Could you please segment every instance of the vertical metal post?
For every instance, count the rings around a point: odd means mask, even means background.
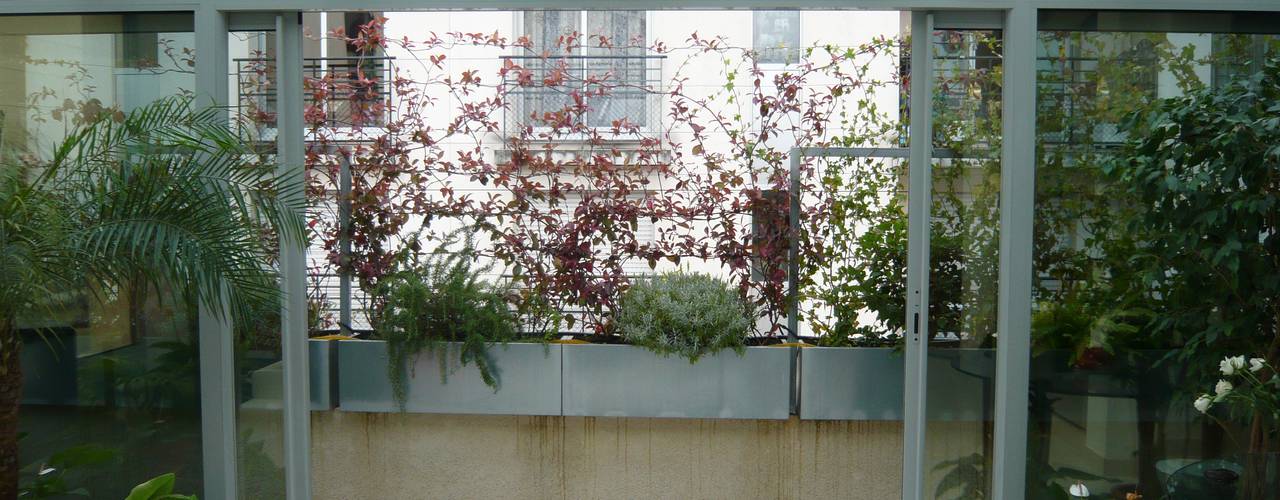
[[[351,195],[351,177],[350,160],[346,153],[339,149],[337,153],[339,164],[339,191],[338,195],[339,239],[340,264],[339,271],[339,302],[340,309],[339,314],[340,328],[349,329],[352,323],[351,310],[351,279],[350,264],[351,246],[350,223],[352,206]]]
[[[928,328],[929,248],[931,207],[932,113],[932,55],[931,51],[932,15],[923,11],[913,11],[911,16],[910,80],[909,99],[909,149],[908,231],[909,235],[907,283],[908,290],[905,340],[903,477],[902,498],[908,500],[922,500],[924,496],[924,457],[927,419],[926,408]]]
[[[799,279],[800,211],[801,190],[800,173],[803,155],[799,148],[793,148],[790,153],[789,187],[788,198],[790,203],[789,207],[788,234],[789,238],[788,261],[788,309],[787,314],[788,342],[794,344],[798,342],[799,324],[798,312],[799,302],[798,284]],[[791,349],[790,372],[791,382],[790,387],[790,412],[794,415],[799,414],[799,347],[792,345]]]
[[[1024,498],[1025,486],[1030,349],[1035,162],[1036,35],[1037,25],[1037,8],[1021,2],[1006,13],[1004,28],[1002,147],[998,305],[997,329],[999,336],[997,344],[993,474],[992,497],[998,500]]]
[[[310,498],[310,449],[308,366],[306,277],[305,254],[306,242],[282,237],[280,253],[281,278],[284,298],[282,306],[282,340],[284,399],[284,451],[286,498],[290,500],[305,500]],[[302,92],[303,88],[302,31],[300,12],[282,12],[277,17],[276,37],[277,43],[276,60],[278,117],[277,156],[279,173],[290,182],[301,186],[305,181],[305,166]],[[301,211],[305,200],[292,200]],[[301,190],[295,190],[295,196],[303,197]]]
[[[202,304],[199,307],[199,359],[203,484],[205,498],[235,499],[237,495],[236,426],[236,373],[235,369],[233,325],[225,307],[218,312]],[[197,106],[225,106],[228,94],[228,73],[227,22],[225,14],[207,5],[197,10],[194,16],[195,58]]]
[[[789,235],[788,264],[788,310],[787,314],[788,342],[798,342],[798,330],[799,326],[798,311],[799,296],[798,292],[800,221],[801,194],[800,169],[804,154],[797,148],[792,148],[790,155],[789,190],[788,197],[790,204],[788,225]]]

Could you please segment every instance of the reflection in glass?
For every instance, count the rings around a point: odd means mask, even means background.
[[[1223,354],[1254,355],[1248,347],[1275,334],[1268,322],[1233,331],[1250,313],[1249,301],[1232,298],[1232,289],[1254,297],[1243,277],[1263,268],[1227,267],[1232,256],[1197,258],[1199,248],[1209,243],[1224,247],[1233,236],[1213,229],[1212,217],[1232,204],[1221,201],[1251,188],[1248,179],[1262,163],[1246,162],[1230,167],[1196,151],[1217,150],[1244,159],[1243,146],[1220,138],[1172,137],[1165,144],[1185,143],[1185,151],[1166,162],[1144,163],[1143,156],[1157,153],[1161,146],[1143,139],[1154,136],[1155,110],[1197,105],[1254,77],[1280,45],[1272,35],[1159,32],[1040,31],[1038,45],[1037,162],[1032,333],[1031,410],[1028,434],[1028,498],[1043,498],[1080,483],[1100,499],[1136,492],[1151,498],[1232,498],[1239,490],[1235,485],[1208,496],[1193,496],[1190,491],[1210,491],[1206,471],[1239,468],[1241,451],[1215,422],[1199,415],[1191,406],[1196,394],[1212,390]],[[1184,184],[1176,165],[1204,162],[1190,171],[1193,185]],[[1240,223],[1229,231],[1249,232],[1250,219],[1237,214],[1227,217]],[[1194,115],[1228,112],[1226,99]],[[1169,167],[1168,175],[1151,176],[1146,166]],[[1244,423],[1226,417],[1227,433]],[[1198,95],[1194,101],[1169,101],[1185,95]],[[1209,127],[1229,135],[1231,127]],[[1176,191],[1176,203],[1165,204]]]
[[[178,492],[199,492],[202,482],[196,317],[184,304],[179,287],[146,288],[125,286],[119,289],[81,289],[57,300],[47,313],[18,320],[24,383],[19,417],[21,486],[67,492],[81,489],[94,498],[122,498],[134,486],[161,473],[176,472]],[[157,98],[191,93],[194,82],[193,38],[190,14],[0,16],[0,118],[0,155],[49,159],[54,145],[79,126],[104,115],[118,117]]]
[[[283,367],[281,347],[281,319],[279,307],[264,307],[256,322],[237,326],[235,360],[238,402],[236,451],[239,494],[241,498],[284,498],[283,435]],[[239,125],[250,128],[246,135],[258,139],[256,150],[264,153],[263,164],[272,164],[275,150],[276,121],[275,35],[274,31],[237,31],[228,33],[229,68],[233,72],[228,102],[237,103],[236,113]]]
[[[932,34],[934,51],[933,142],[937,152],[931,166],[931,196],[929,249],[928,338],[924,475],[923,493],[933,498],[979,499],[988,496],[992,455],[999,232],[1000,156],[1000,32],[941,30]]]

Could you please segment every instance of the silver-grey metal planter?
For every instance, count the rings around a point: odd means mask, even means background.
[[[457,360],[457,345],[449,345],[451,373],[442,380],[438,354],[424,352],[412,359],[406,389],[406,412],[429,413],[529,415],[559,415],[561,410],[561,346],[553,345],[512,343],[490,347],[500,382],[498,391],[486,385],[474,365],[460,366]],[[345,411],[374,412],[399,412],[387,374],[388,355],[386,343],[382,341],[351,340],[338,342],[338,358],[339,408]]]
[[[889,348],[831,348],[813,347],[802,349],[800,415],[802,419],[827,420],[899,420],[903,419],[904,377],[904,361],[902,355]],[[994,374],[994,349],[959,349],[934,347],[928,353],[928,394],[926,400],[927,419],[935,421],[981,421],[992,416],[990,374]]]
[[[729,349],[691,364],[687,359],[675,356],[665,357],[639,347],[624,345],[563,345],[563,415],[570,416],[712,418],[757,419],[785,419],[789,417],[790,348],[750,347],[741,356]]]
[[[904,382],[904,358],[890,348],[846,348],[810,347],[801,349],[800,417],[804,419],[827,420],[901,420],[903,416]]]
[[[333,409],[336,405],[337,372],[335,367],[337,351],[336,340],[329,340],[309,339],[309,375],[311,410],[320,411]]]
[[[308,360],[310,409],[314,411],[332,410],[335,404],[334,395],[334,364],[336,352],[333,340],[308,339]],[[282,400],[284,396],[283,369],[284,365],[282,361],[276,361],[249,373],[249,379],[251,399],[241,402],[241,408],[279,411],[283,407]]]

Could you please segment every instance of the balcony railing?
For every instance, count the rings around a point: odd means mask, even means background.
[[[318,110],[324,113],[323,126],[330,128],[382,127],[393,119],[393,107],[394,87],[391,82],[394,68],[394,57],[326,57],[322,58],[304,58],[304,103],[309,110]],[[264,133],[267,129],[275,129],[276,105],[276,82],[274,61],[264,58],[234,59],[238,94],[237,102],[241,115],[249,119]]]
[[[503,56],[504,64],[509,63],[525,71],[508,71],[504,83],[508,87],[509,103],[504,118],[508,135],[516,135],[523,131],[537,132],[543,129],[610,129],[616,124],[625,123],[639,128],[640,132],[655,132],[661,129],[662,65],[665,55],[566,55],[562,56]],[[572,139],[576,133],[557,134],[557,138]],[[582,97],[582,106],[575,103],[574,92]]]

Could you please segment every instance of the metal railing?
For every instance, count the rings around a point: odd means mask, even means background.
[[[383,127],[393,119],[394,87],[392,83],[395,57],[325,57],[321,58],[304,58],[304,104],[309,109],[318,106],[324,113],[324,126],[336,128]],[[277,91],[274,61],[267,58],[234,58],[238,97],[236,101],[240,114],[262,129],[275,129]]]
[[[508,87],[509,105],[504,113],[507,135],[517,135],[520,131],[583,126],[595,129],[608,129],[622,122],[638,127],[641,132],[655,132],[661,130],[662,66],[665,55],[565,55],[561,56],[502,56],[504,66],[510,64],[524,71],[507,71],[503,84]],[[580,104],[574,95],[581,98]]]

